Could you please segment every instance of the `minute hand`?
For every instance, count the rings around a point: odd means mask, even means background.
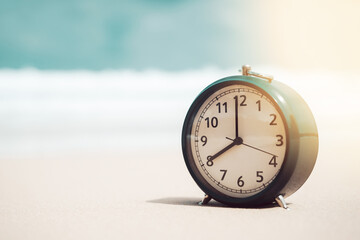
[[[238,97],[237,95],[234,97],[235,101],[235,139],[239,137],[238,126]]]

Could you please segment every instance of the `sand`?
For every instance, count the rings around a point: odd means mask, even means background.
[[[285,210],[275,205],[249,209],[228,207],[214,201],[205,206],[197,205],[203,194],[192,179],[183,161],[180,143],[181,128],[187,109],[196,95],[209,83],[231,73],[214,69],[172,73],[154,71],[142,72],[121,71],[87,72],[44,72],[28,69],[18,71],[0,70],[0,91],[1,95],[0,118],[0,238],[5,240],[12,239],[145,239],[223,239],[227,238],[256,239],[358,239],[360,232],[360,179],[359,128],[360,112],[358,106],[360,99],[356,92],[360,90],[357,75],[345,76],[339,73],[294,73],[264,66],[264,70],[278,71],[282,81],[295,88],[307,101],[314,113],[319,128],[320,148],[317,162],[311,176],[301,189],[286,200],[291,210]]]

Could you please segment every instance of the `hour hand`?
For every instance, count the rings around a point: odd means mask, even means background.
[[[241,137],[238,137],[234,139],[229,139],[231,138],[226,137],[227,139],[232,140],[232,143],[228,145],[224,148],[215,154],[211,156],[212,155],[208,156],[208,161],[211,161],[218,157],[222,154],[230,149],[236,145],[240,145],[243,144],[243,141]]]
[[[207,160],[210,161],[212,161],[218,157],[222,154],[229,150],[230,149],[237,144],[236,143],[234,140],[232,143],[228,145],[224,148],[215,154],[211,156],[212,155],[208,156]]]

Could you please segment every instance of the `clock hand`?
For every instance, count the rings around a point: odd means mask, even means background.
[[[240,142],[242,143],[236,145],[240,145],[241,144],[254,149],[265,153],[273,156],[278,157],[277,155],[273,154],[263,150],[247,144],[242,141]],[[236,141],[236,139],[232,139],[227,137],[225,138],[234,142]]]
[[[273,156],[278,157],[277,155],[273,154],[263,150],[250,145],[244,143],[242,144],[246,146],[254,149],[265,153]]]
[[[231,141],[233,141],[233,142],[218,152],[216,154],[208,156],[208,160],[211,161],[218,157],[222,154],[230,149],[236,145],[241,145],[243,141],[243,140],[239,137],[237,138]]]
[[[236,140],[239,136],[238,129],[238,96],[236,96],[234,97],[235,101],[235,138]]]
[[[210,161],[214,160],[216,158],[231,148],[236,145],[235,142],[233,142],[227,146],[212,156],[210,154],[210,157],[209,155],[207,159]]]

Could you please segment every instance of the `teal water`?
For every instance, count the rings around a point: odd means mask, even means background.
[[[114,0],[102,1],[98,0],[52,1],[35,0],[31,1],[19,0],[21,1],[2,0],[0,10],[0,68],[15,68],[34,67],[40,69],[117,69],[121,68],[140,69],[163,69],[170,70],[193,69],[206,66],[228,67],[243,61],[249,62],[252,57],[248,49],[251,42],[251,34],[240,34],[235,32],[246,27],[246,21],[238,21],[240,16],[246,20],[250,13],[246,13],[246,4],[238,1],[229,1],[225,3],[214,1],[186,1],[174,0],[170,1],[152,0],[118,1]]]

